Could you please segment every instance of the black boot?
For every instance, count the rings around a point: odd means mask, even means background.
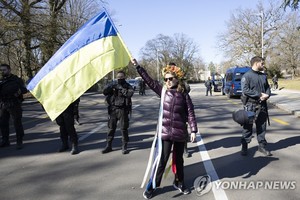
[[[248,143],[242,143],[241,155],[244,156],[246,156],[248,153]]]
[[[258,151],[262,153],[266,156],[271,156],[272,155],[270,151],[269,151],[265,148],[265,144],[261,143],[259,143],[258,150]]]
[[[108,142],[107,143],[107,144],[104,150],[102,150],[102,154],[104,154],[108,153],[112,151],[112,142],[110,141]]]
[[[1,145],[0,143],[0,147],[6,147],[10,146],[10,144],[9,140],[2,140]]]
[[[22,149],[23,147],[23,142],[21,141],[17,141],[16,148],[18,150]]]
[[[72,149],[70,153],[72,154],[70,155],[74,155],[79,153],[78,144],[73,143],[72,145]]]
[[[68,150],[69,148],[68,142],[62,142],[62,144],[58,151],[59,152],[63,152]]]
[[[122,149],[122,154],[128,154],[129,152],[127,149],[127,142],[125,142],[124,144],[123,142]]]

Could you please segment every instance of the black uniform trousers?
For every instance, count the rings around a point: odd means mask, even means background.
[[[259,144],[267,145],[267,142],[265,138],[266,133],[267,119],[268,115],[266,110],[267,109],[263,108],[255,115],[257,115],[256,119],[254,122],[256,126],[257,140]],[[253,123],[249,123],[251,124],[245,124],[243,127],[242,135],[242,139],[241,142],[244,143],[250,143],[252,138],[253,130]]]
[[[212,87],[210,86],[208,87],[206,87],[206,95],[207,97],[209,92],[211,97],[212,95]]]
[[[24,134],[24,131],[22,123],[22,109],[21,104],[17,103],[16,103],[12,106],[6,106],[1,103],[0,114],[0,127],[2,135],[2,142],[5,143],[9,143],[9,121],[11,116],[12,118],[12,119],[16,133],[17,143],[22,143]]]
[[[68,144],[68,138],[70,138],[70,140],[73,144],[77,145],[78,143],[78,138],[74,125],[74,106],[72,103],[65,111],[56,118],[56,122],[59,126],[60,130],[60,137],[63,144],[66,145]]]
[[[112,109],[110,112],[108,123],[108,127],[109,129],[107,135],[107,140],[110,144],[114,138],[115,133],[117,126],[117,122],[119,121],[120,128],[122,135],[122,141],[123,143],[127,143],[129,140],[128,131],[129,123],[128,110],[127,110],[123,108],[114,108],[116,109]]]
[[[173,149],[173,153],[175,153],[175,157],[176,157],[175,161],[176,165],[176,171],[175,178],[178,179],[179,182],[184,183],[184,165],[183,167],[184,162],[183,158],[184,148],[185,142],[175,142],[168,140],[163,140],[162,143],[162,153],[159,165],[157,170],[156,183],[156,187],[158,187],[160,186],[163,175],[172,149],[172,145],[174,145]]]

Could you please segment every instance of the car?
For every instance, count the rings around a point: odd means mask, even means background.
[[[224,96],[225,94],[229,97],[227,98],[231,98],[235,96],[241,96],[242,92],[241,85],[241,81],[242,77],[245,73],[251,69],[252,68],[247,66],[243,67],[236,66],[228,69],[227,70],[224,79],[224,81],[222,93]]]
[[[214,80],[214,85],[213,83],[214,91],[215,92],[221,92],[222,91],[223,83],[222,82],[224,81],[220,80]]]
[[[137,79],[130,79],[126,81],[133,87],[134,91],[139,89],[139,80]]]

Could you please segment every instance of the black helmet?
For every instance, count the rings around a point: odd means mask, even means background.
[[[253,121],[255,114],[254,112],[250,111],[245,111],[244,109],[240,109],[235,111],[232,113],[233,120],[239,124],[242,125],[246,124],[250,124],[251,121]]]

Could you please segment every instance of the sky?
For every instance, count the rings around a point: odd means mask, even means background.
[[[238,9],[256,8],[259,2],[263,2],[264,5],[268,5],[268,0],[208,0],[109,0],[105,7],[111,14],[113,20],[125,43],[134,58],[140,59],[139,51],[145,46],[146,42],[155,38],[159,34],[161,34],[173,37],[175,33],[182,33],[186,35],[196,43],[199,47],[199,56],[203,59],[205,63],[220,63],[224,58],[223,54],[216,48],[217,44],[217,35],[226,31],[226,22],[228,22],[232,14]]]

